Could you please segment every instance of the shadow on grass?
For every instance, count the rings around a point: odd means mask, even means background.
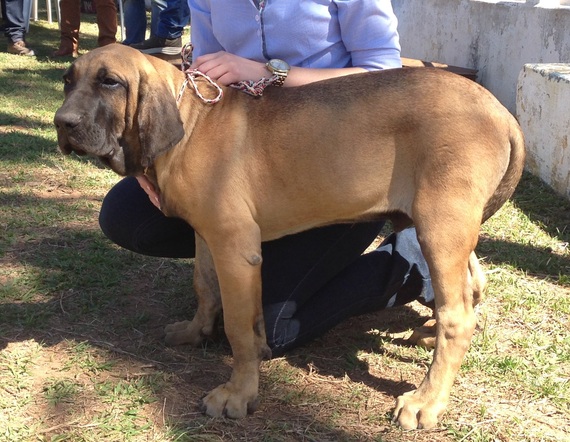
[[[55,132],[55,128],[52,123],[46,124],[36,119],[16,116],[0,111],[0,155],[3,165],[13,167],[15,170],[0,170],[0,179],[4,172],[14,182],[18,180],[17,175],[24,176],[32,174],[33,166],[44,165],[52,169],[61,169],[60,163],[64,161],[64,156],[59,149]],[[91,167],[99,169],[105,169],[104,165],[97,159],[89,156],[78,156],[74,154],[66,157],[66,161],[73,161],[80,163],[87,164]],[[27,182],[22,180],[21,185],[28,186]],[[5,195],[0,195],[0,199],[8,197]]]
[[[567,245],[570,244],[570,201],[558,195],[537,178],[528,173],[525,173],[512,199],[515,206],[522,211],[529,220],[550,236]],[[538,247],[527,244],[515,243],[482,237],[477,248],[477,253],[497,265],[509,265],[539,279],[547,278],[558,282],[561,276],[570,274],[570,259],[566,253],[562,254],[547,247]]]
[[[400,378],[388,377],[379,377],[370,373],[368,363],[359,359],[359,354],[363,353],[381,355],[388,355],[391,360],[413,364],[418,362],[409,357],[391,353],[383,346],[386,338],[375,334],[369,334],[369,330],[378,330],[384,335],[402,334],[412,328],[418,327],[427,321],[430,316],[423,316],[409,306],[406,305],[350,318],[338,325],[321,337],[306,345],[289,353],[285,357],[292,365],[305,370],[314,369],[322,375],[332,376],[341,379],[347,376],[353,381],[361,383],[382,393],[392,400],[405,392],[413,390],[418,386]],[[393,339],[388,340],[399,346],[410,346],[404,339]]]
[[[570,242],[570,202],[567,198],[563,198],[546,185],[538,178],[529,173],[525,172],[512,199],[516,206],[524,213],[528,216],[531,221],[538,225],[551,236],[557,238],[561,241]]]
[[[132,359],[174,376],[171,385],[159,394],[170,403],[180,405],[169,410],[171,422],[183,429],[188,429],[187,417],[189,407],[195,411],[195,406],[205,392],[228,379],[230,371],[225,358],[232,353],[220,329],[221,339],[198,349],[185,347],[169,348],[163,345],[163,326],[169,323],[190,318],[196,306],[192,285],[192,263],[186,260],[157,259],[140,256],[118,248],[109,242],[89,219],[97,216],[91,207],[75,206],[73,216],[69,215],[74,198],[43,199],[27,195],[0,194],[0,203],[11,208],[12,219],[3,218],[11,234],[0,239],[0,261],[4,268],[0,293],[0,350],[12,342],[34,340],[47,347],[55,347],[67,340],[85,342],[109,352],[111,357]],[[289,362],[304,369],[310,362],[322,373],[343,378],[346,374],[357,382],[361,382],[390,396],[389,400],[414,386],[399,380],[378,378],[369,374],[365,366],[357,362],[356,353],[361,349],[381,351],[379,344],[363,338],[373,322],[394,332],[404,330],[410,322],[416,323],[421,319],[410,311],[403,321],[389,322],[369,314],[366,323],[361,317],[346,322],[314,344],[292,353]],[[255,429],[273,426],[291,429],[291,418],[299,425],[327,435],[328,440],[352,440],[354,436],[319,420],[304,407],[291,406],[272,397],[246,424],[193,416],[191,420],[199,422],[211,431],[243,431],[243,427]],[[275,401],[287,411],[281,417],[273,414]],[[286,395],[289,387],[285,383],[276,390]],[[179,395],[183,393],[185,399],[183,404]],[[404,307],[399,312],[409,311]]]
[[[26,89],[32,92],[32,97],[40,97],[50,102],[38,102],[40,106],[47,104],[57,103],[59,100],[63,101],[63,74],[67,68],[67,65],[58,63],[50,67],[44,66],[37,67],[37,66],[27,68],[23,67],[6,69],[2,71],[1,77],[4,85],[2,89],[5,92],[12,92],[12,95],[21,96],[22,91],[18,88]]]
[[[504,265],[508,265],[520,270],[530,276],[539,279],[543,279],[547,278],[552,281],[559,281],[561,276],[570,274],[570,258],[556,253],[548,247],[540,248],[511,243],[506,241],[488,240],[485,239],[480,241],[477,252],[480,257],[485,257],[486,261],[490,262],[498,266]]]
[[[334,440],[351,440],[352,436],[325,423],[318,424],[315,417],[305,412],[300,416],[293,410],[284,417],[274,416],[272,407],[263,409],[245,423],[211,419],[190,413],[198,411],[196,405],[204,393],[228,379],[230,370],[225,359],[231,352],[225,338],[198,349],[185,347],[169,348],[163,345],[163,326],[169,323],[190,318],[196,306],[192,288],[192,263],[184,260],[167,260],[143,257],[115,247],[94,227],[63,216],[59,225],[56,212],[69,213],[71,201],[65,198],[44,201],[40,198],[13,194],[0,196],[0,203],[11,206],[16,219],[6,220],[12,235],[1,239],[2,287],[0,291],[0,350],[12,342],[34,340],[46,347],[55,347],[68,340],[86,343],[108,351],[110,359],[129,359],[171,375],[172,383],[159,393],[160,399],[174,405],[166,416],[181,433],[200,434],[204,431],[214,434],[227,432],[237,434],[250,426],[252,434],[268,426],[292,429],[288,420],[294,415],[295,425],[313,426]],[[76,217],[81,220],[94,215],[92,209],[78,207]],[[26,216],[32,212],[40,218],[45,210],[50,211],[47,222],[35,222]]]
[[[192,265],[189,261],[147,258],[120,249],[111,244],[92,223],[85,228],[84,221],[95,216],[93,209],[74,207],[74,216],[70,217],[69,199],[45,199],[16,194],[0,195],[0,203],[11,206],[19,215],[4,221],[10,233],[3,235],[0,250],[3,263],[16,267],[20,265],[26,268],[25,274],[11,273],[5,267],[0,294],[0,349],[9,343],[33,339],[49,347],[67,339],[87,342],[110,351],[120,357],[126,357],[153,364],[159,370],[177,375],[177,393],[171,392],[171,402],[179,404],[180,398],[174,397],[182,391],[189,402],[197,403],[204,392],[227,379],[230,371],[224,360],[231,350],[225,340],[197,349],[182,347],[171,350],[162,344],[162,331],[165,324],[191,317],[195,304],[192,287]],[[389,400],[416,387],[411,382],[371,374],[368,365],[357,358],[359,351],[383,353],[382,343],[379,339],[367,337],[366,332],[373,328],[398,333],[422,324],[427,319],[406,306],[349,319],[316,341],[287,355],[286,360],[294,366],[306,370],[312,365],[320,374],[343,378],[347,376],[355,382],[364,384],[388,396]],[[512,265],[531,274],[546,274],[556,279],[559,269],[569,267],[568,259],[552,255],[551,251],[493,240],[483,242],[480,247],[492,262]],[[527,176],[513,200],[533,220],[544,224],[550,233],[563,240],[568,238],[564,216],[569,206],[554,195],[544,198],[545,187]],[[268,412],[274,425],[282,420],[263,407],[255,418],[239,426],[259,426]],[[329,427],[324,422],[319,424],[328,437],[340,440],[351,440],[351,434]],[[201,424],[236,432],[236,423],[211,421],[200,417]],[[303,414],[295,416],[296,421],[308,426],[317,419],[303,408]],[[188,407],[187,403],[179,409],[171,409],[172,420],[183,428],[187,421],[176,418]],[[59,225],[52,212],[43,222],[41,216],[44,210],[66,213]],[[529,187],[537,186],[538,197],[529,197]],[[25,218],[33,213],[40,219]]]

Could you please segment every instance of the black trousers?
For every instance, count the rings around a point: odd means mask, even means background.
[[[348,317],[407,303],[418,298],[423,304],[434,301],[428,267],[419,248],[414,228],[390,235],[375,251],[363,254],[380,232],[383,222],[365,223],[334,225],[302,232],[262,244],[262,294],[267,340],[275,356],[319,336]],[[151,202],[134,178],[126,178],[117,184],[104,199],[99,218],[101,229],[116,244],[138,253],[154,256],[180,258],[192,258],[195,253],[194,231],[187,223],[179,219],[165,217]]]

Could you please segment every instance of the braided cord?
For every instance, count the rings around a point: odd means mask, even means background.
[[[198,97],[205,103],[212,104],[219,102],[222,98],[223,94],[221,87],[214,82],[210,77],[196,69],[191,69],[193,47],[191,43],[187,43],[182,49],[181,53],[182,61],[181,68],[187,77],[182,86],[177,97],[177,103],[179,103],[188,84],[191,83]],[[268,78],[263,77],[259,80],[255,81],[251,80],[245,80],[230,84],[229,86],[243,92],[255,97],[261,97],[266,87],[275,83],[279,78],[276,74]],[[198,87],[195,81],[198,76],[205,78],[218,92],[217,96],[212,99],[207,99],[199,92]],[[264,3],[264,0],[259,3]]]
[[[181,52],[182,60],[182,71],[186,74],[186,79],[181,87],[181,88],[177,97],[177,103],[179,103],[189,82],[192,85],[198,97],[206,104],[214,104],[220,101],[223,96],[223,91],[221,87],[213,81],[210,77],[196,69],[191,69],[192,46],[190,42],[183,47]],[[196,82],[196,77],[202,77],[217,91],[217,95],[211,99],[204,97],[200,91]]]

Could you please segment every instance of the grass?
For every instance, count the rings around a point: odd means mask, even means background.
[[[512,200],[482,228],[478,250],[489,280],[488,296],[478,310],[479,326],[455,385],[448,411],[437,430],[403,432],[389,422],[395,396],[418,385],[431,361],[431,352],[405,345],[405,337],[426,319],[427,311],[417,304],[348,320],[317,341],[284,357],[262,363],[261,406],[253,416],[241,421],[205,418],[195,406],[201,396],[229,376],[231,361],[229,347],[223,338],[199,348],[166,348],[162,342],[162,330],[165,324],[190,317],[196,307],[191,286],[193,261],[155,259],[134,255],[111,244],[98,230],[97,219],[101,199],[118,178],[92,161],[59,155],[52,118],[63,97],[61,77],[71,60],[52,60],[49,55],[58,42],[57,24],[33,23],[28,40],[38,55],[34,60],[0,53],[0,330],[0,441],[333,441],[570,441],[570,269],[570,202],[554,194],[536,178],[526,174]],[[82,24],[81,50],[94,48],[96,30],[90,15]]]

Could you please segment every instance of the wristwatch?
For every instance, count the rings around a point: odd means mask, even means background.
[[[284,83],[291,68],[288,63],[280,59],[270,59],[266,64],[267,69],[274,75],[277,77],[273,84],[280,87],[283,86]]]

